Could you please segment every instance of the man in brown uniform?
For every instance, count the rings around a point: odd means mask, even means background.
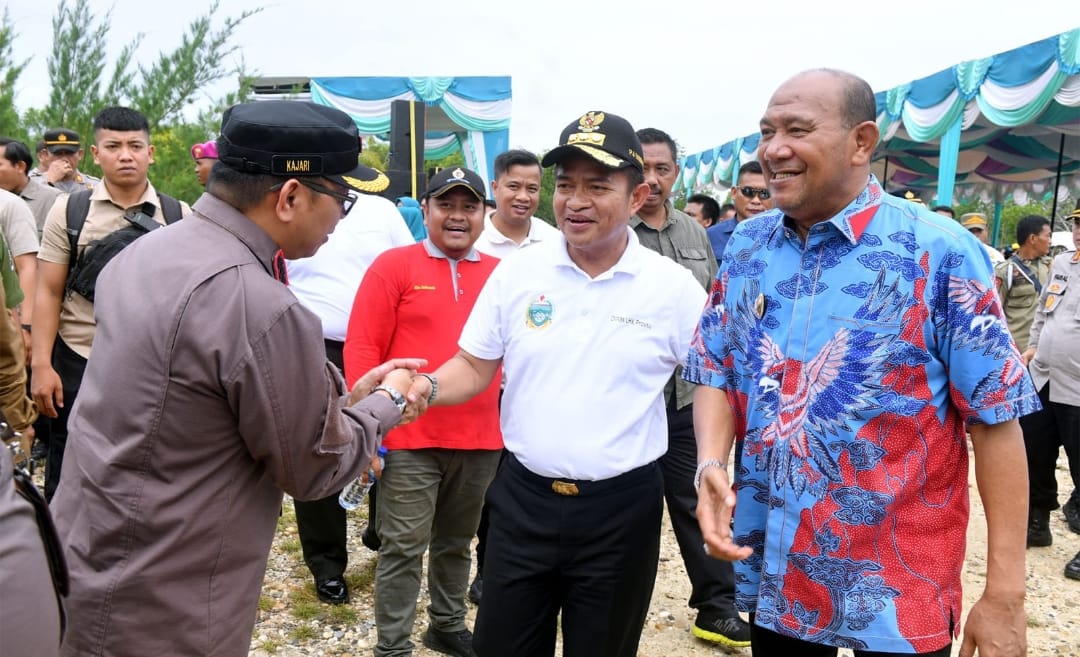
[[[1051,243],[1051,228],[1049,219],[1038,215],[1028,215],[1020,219],[1016,228],[1018,251],[1009,258],[994,267],[995,283],[1007,324],[1019,351],[1024,352],[1028,346],[1029,333],[1043,287],[1047,284],[1051,262],[1049,254]]]
[[[404,360],[382,365],[361,377],[351,396],[338,370],[326,360],[320,322],[285,286],[284,260],[312,256],[353,203],[352,190],[375,192],[388,186],[384,175],[357,164],[360,142],[354,122],[342,111],[305,102],[265,101],[234,106],[225,112],[217,145],[220,156],[193,216],[139,238],[111,261],[98,279],[95,306],[97,334],[71,424],[66,463],[52,507],[71,572],[70,619],[62,655],[205,655],[243,657],[248,654],[266,562],[285,491],[297,499],[319,499],[340,488],[367,467],[383,435],[400,420],[411,372],[425,361]]]
[[[31,336],[32,348],[31,390],[40,412],[51,419],[45,482],[45,496],[51,499],[59,480],[68,432],[68,417],[76,399],[95,334],[94,305],[90,299],[67,288],[68,277],[74,262],[67,222],[67,209],[73,195],[57,198],[46,220],[38,257],[37,283],[34,308],[42,309],[33,315]],[[151,221],[164,224],[168,214],[158,192],[146,177],[155,152],[149,137],[149,126],[143,114],[129,108],[109,106],[95,116],[93,153],[96,163],[102,168],[104,180],[93,188],[84,222],[77,238],[76,255],[84,255],[92,242],[130,225],[125,216],[140,208],[145,214],[153,206]],[[156,288],[158,281],[143,278],[139,296],[147,295]],[[186,204],[182,204],[178,214],[191,213]]]

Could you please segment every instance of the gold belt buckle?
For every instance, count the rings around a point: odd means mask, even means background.
[[[578,487],[573,483],[555,480],[551,483],[552,490],[559,495],[568,496],[576,496],[580,493]]]

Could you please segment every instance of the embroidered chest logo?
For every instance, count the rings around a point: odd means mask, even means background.
[[[541,294],[528,304],[525,321],[527,326],[532,329],[546,329],[551,325],[553,314],[553,305],[545,295]]]

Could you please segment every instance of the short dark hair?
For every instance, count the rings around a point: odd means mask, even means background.
[[[3,157],[9,161],[14,166],[19,162],[25,163],[25,174],[29,174],[33,167],[33,158],[26,144],[12,138],[4,137],[0,137],[0,146],[4,146]]]
[[[1026,215],[1018,221],[1016,230],[1017,244],[1023,245],[1031,235],[1037,235],[1042,231],[1044,226],[1049,226],[1050,222],[1048,218],[1040,215]]]
[[[736,181],[738,181],[745,173],[758,174],[763,175],[763,170],[759,161],[754,160],[747,162],[740,166],[737,174]]]
[[[102,109],[94,118],[92,126],[95,138],[99,130],[108,130],[122,132],[129,132],[140,131],[149,134],[149,125],[145,115],[136,110],[125,107],[114,106]]]
[[[955,213],[952,207],[947,205],[938,205],[930,209],[934,212],[948,214],[950,217],[955,218]]]
[[[493,168],[493,175],[496,180],[508,172],[511,167],[516,166],[536,166],[542,173],[542,169],[539,158],[533,153],[529,151],[521,149],[511,149],[500,154],[495,158]]]
[[[737,211],[733,203],[728,202],[721,205],[720,208],[720,215],[730,212]]]
[[[35,154],[39,153],[44,150],[47,151],[48,146],[44,140],[39,140],[35,146]]]
[[[665,132],[655,128],[645,128],[635,131],[642,146],[649,144],[666,144],[670,150],[673,161],[678,162],[677,146],[673,138]]]
[[[820,68],[815,71],[833,76],[839,79],[843,83],[842,114],[845,128],[852,128],[861,123],[868,121],[872,122],[876,121],[877,113],[876,102],[873,90],[869,84],[862,78],[849,72],[830,68]]]
[[[246,211],[258,205],[270,191],[270,188],[279,183],[285,182],[288,178],[266,174],[257,174],[238,171],[218,160],[214,162],[208,177],[206,192],[218,197],[241,212]]]
[[[702,215],[711,222],[714,223],[720,218],[720,204],[713,198],[705,194],[698,193],[691,196],[687,199],[687,203],[696,203],[702,206]]]

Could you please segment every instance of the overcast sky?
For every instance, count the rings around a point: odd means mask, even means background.
[[[657,127],[670,133],[689,154],[753,132],[775,86],[802,69],[825,66],[843,68],[866,78],[877,92],[922,77],[963,60],[983,57],[1080,26],[1080,2],[1073,0],[915,0],[892,2],[857,0],[672,0],[648,2],[633,0],[280,0],[221,0],[218,19],[263,5],[264,10],[241,25],[236,34],[248,70],[264,76],[471,75],[512,75],[513,103],[510,145],[540,150],[552,147],[564,125],[591,109],[623,115],[636,127]],[[138,54],[148,61],[179,42],[184,26],[209,8],[207,1],[92,0],[99,16],[111,8],[110,55],[139,31],[146,35]],[[16,56],[33,58],[18,87],[20,109],[48,101],[46,60],[51,42],[51,20],[57,1],[5,2],[17,29]],[[228,89],[211,90],[216,97]]]

